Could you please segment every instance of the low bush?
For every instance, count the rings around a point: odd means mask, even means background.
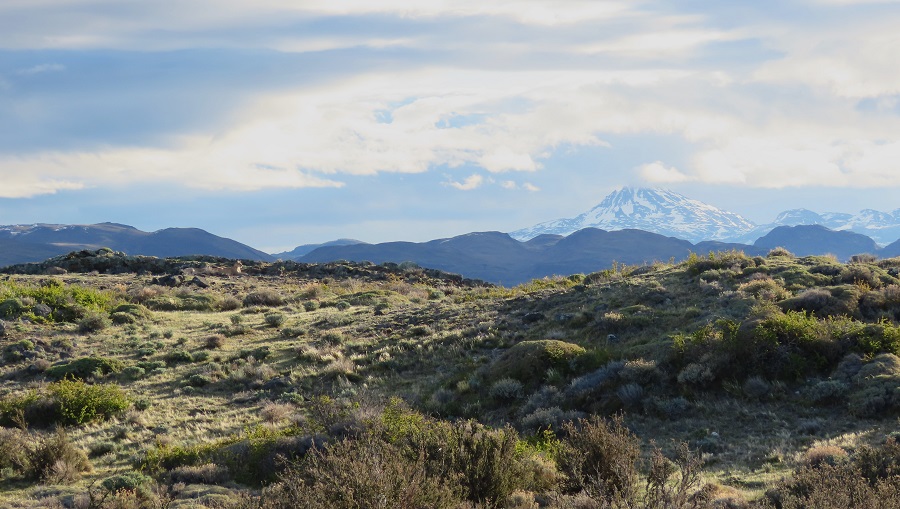
[[[505,378],[515,379],[523,383],[527,388],[536,387],[542,382],[548,370],[552,369],[559,373],[565,374],[572,372],[572,362],[585,352],[584,348],[574,344],[556,340],[539,340],[537,341],[523,341],[510,348],[499,357],[490,368],[491,377],[497,380]]]
[[[51,367],[44,372],[46,376],[52,380],[60,380],[66,378],[74,378],[84,380],[94,377],[101,377],[111,374],[121,372],[125,367],[123,362],[115,359],[100,357],[83,357],[64,364]]]
[[[27,468],[24,473],[26,478],[45,482],[51,484],[67,484],[77,481],[83,472],[88,472],[93,468],[85,452],[72,444],[63,428],[58,427],[55,432],[45,436],[36,437],[26,453]]]
[[[79,320],[78,325],[78,331],[83,334],[100,331],[110,326],[111,322],[109,318],[103,314],[94,312],[88,314]]]
[[[284,324],[285,320],[284,314],[280,313],[269,313],[264,316],[265,323],[270,327],[276,328],[280,327]]]
[[[152,483],[152,478],[138,472],[126,472],[106,478],[102,481],[101,486],[110,493],[114,493],[122,491],[136,491],[149,484]]]
[[[517,380],[510,378],[504,378],[495,382],[491,387],[488,394],[493,398],[500,401],[507,402],[512,401],[521,397],[523,390],[523,384]]]
[[[636,499],[637,482],[639,475],[637,464],[640,454],[639,440],[626,428],[620,417],[609,420],[596,415],[589,418],[567,423],[563,426],[564,441],[558,455],[558,464],[560,469],[566,476],[563,488],[568,493],[575,494],[581,492],[587,493],[592,499],[610,504],[615,504]]]
[[[401,509],[414,509],[425,507],[437,509],[458,507],[462,500],[461,489],[428,468],[425,450],[410,456],[399,447],[383,441],[371,433],[359,439],[345,439],[320,450],[311,451],[302,462],[293,465],[281,475],[279,483],[264,494],[264,505],[273,509],[292,509],[297,507],[329,509],[353,509],[370,506],[376,500],[380,506]]]
[[[75,380],[61,380],[48,386],[47,391],[56,408],[58,418],[60,423],[77,425],[96,420],[107,419],[126,410],[130,405],[130,400],[124,391],[116,385],[110,384],[89,385],[81,381]]]
[[[262,290],[247,294],[244,298],[242,303],[244,307],[261,306],[275,307],[284,305],[285,301],[284,297],[280,294],[271,290]]]
[[[209,336],[205,339],[205,347],[209,349],[217,349],[221,348],[225,345],[226,341],[226,337],[221,334],[217,334]]]

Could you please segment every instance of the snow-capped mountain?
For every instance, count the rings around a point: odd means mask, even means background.
[[[741,235],[726,239],[732,242],[751,243],[779,226],[820,225],[836,231],[848,231],[865,235],[873,239],[877,243],[883,246],[891,243],[900,238],[900,209],[888,213],[870,209],[864,209],[855,214],[830,212],[820,214],[806,209],[794,209],[780,213],[772,223],[761,225],[752,230]]]
[[[567,235],[584,228],[590,227],[608,230],[638,229],[695,242],[706,240],[724,240],[742,236],[755,229],[756,225],[741,216],[667,190],[625,187],[610,194],[597,206],[577,217],[547,222],[509,233],[516,240],[525,241],[543,234]]]

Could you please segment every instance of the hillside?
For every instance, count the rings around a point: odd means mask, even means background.
[[[695,245],[687,241],[639,230],[606,231],[593,228],[586,228],[567,235],[542,235],[525,242],[517,241],[507,234],[498,232],[478,232],[420,243],[406,242],[392,242],[377,244],[336,245],[317,248],[296,260],[307,263],[333,262],[338,260],[365,261],[376,263],[395,262],[412,262],[416,264],[508,286],[521,284],[536,278],[582,272],[593,272],[617,263],[636,265],[647,264],[663,260],[685,260],[692,251],[705,255],[709,252],[738,246],[752,253],[766,251],[752,246],[708,242]]]
[[[896,498],[900,483],[891,473],[900,463],[900,450],[891,437],[900,411],[900,278],[900,259],[842,264],[833,257],[797,257],[781,249],[759,257],[733,251],[638,267],[619,264],[598,272],[535,280],[509,289],[409,265],[340,262],[327,264],[246,262],[242,276],[215,275],[228,259],[142,259],[104,251],[77,256],[67,275],[9,274],[0,283],[3,363],[0,402],[0,500],[9,508],[97,503],[95,507],[346,507],[351,493],[402,508],[401,500],[417,501],[411,507],[464,507],[464,500],[488,507],[607,507],[628,502],[631,507],[797,507],[810,507],[805,498],[812,492],[835,506],[852,487],[857,501]],[[543,238],[536,242],[556,245],[565,239]],[[185,278],[164,277],[187,271]]]
[[[163,257],[197,255],[218,256],[239,259],[274,261],[272,256],[233,240],[217,236],[197,228],[168,228],[153,232],[146,232],[127,225],[112,223],[102,223],[91,225],[59,225],[47,224],[0,226],[0,267],[13,264],[41,261],[50,257],[65,254],[75,250],[94,250],[104,247],[134,255],[141,255]]]

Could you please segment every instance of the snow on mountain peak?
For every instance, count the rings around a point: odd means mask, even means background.
[[[542,234],[567,235],[584,228],[591,227],[607,230],[639,229],[696,242],[704,240],[718,240],[730,238],[746,233],[756,227],[753,223],[736,214],[721,210],[713,206],[668,190],[660,189],[626,187],[615,191],[604,198],[599,205],[576,217],[543,223],[510,233],[513,238],[522,241],[528,240]]]

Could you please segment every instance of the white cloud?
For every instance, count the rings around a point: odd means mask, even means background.
[[[900,66],[896,65],[896,49],[900,43],[900,34],[896,29],[900,14],[876,16],[860,20],[844,20],[824,26],[802,26],[780,29],[770,34],[771,41],[785,55],[781,58],[764,64],[754,74],[754,79],[777,84],[798,84],[822,90],[840,97],[856,98],[875,97],[900,93]]]
[[[340,186],[342,175],[372,175],[382,172],[422,172],[444,167],[476,166],[488,173],[543,171],[558,150],[609,146],[605,138],[654,134],[682,140],[687,153],[677,169],[657,161],[635,169],[644,180],[662,183],[696,181],[766,187],[810,185],[900,186],[900,172],[894,172],[900,119],[892,110],[900,93],[900,70],[894,54],[900,43],[897,14],[857,19],[792,20],[767,18],[738,27],[716,25],[713,15],[654,13],[654,2],[546,0],[325,1],[262,0],[251,5],[238,0],[163,1],[110,10],[118,1],[10,0],[0,5],[0,19],[41,7],[48,17],[0,27],[0,47],[151,47],[231,47],[247,44],[228,28],[283,27],[319,16],[386,14],[410,22],[425,20],[437,29],[442,19],[496,21],[499,17],[527,24],[528,33],[513,24],[495,40],[434,40],[420,29],[396,35],[387,30],[363,34],[308,35],[279,29],[247,45],[299,52],[355,47],[416,49],[415,59],[391,61],[383,69],[312,87],[299,85],[258,92],[250,102],[235,104],[216,132],[172,133],[168,147],[123,147],[34,153],[0,158],[0,179],[27,173],[14,192],[24,196],[83,186],[164,180],[204,189],[250,190],[271,187]],[[738,49],[746,59],[736,63],[720,57],[704,59],[703,49],[737,41],[753,42]],[[451,54],[462,49],[495,57],[492,67]],[[63,70],[63,64],[43,64],[18,71],[22,75]],[[855,104],[862,98],[874,98],[879,107],[875,113],[862,113]],[[473,177],[448,184],[461,189],[485,184]],[[501,187],[538,190],[533,184],[505,180]],[[849,0],[817,0],[849,7]],[[448,50],[433,60],[429,49]],[[593,24],[599,27],[592,32],[575,29]],[[667,158],[651,152],[645,160]],[[523,34],[542,36],[533,43]],[[161,28],[173,37],[158,37]],[[504,59],[509,54],[529,59]]]
[[[14,73],[20,75],[31,75],[52,72],[59,72],[63,71],[67,68],[60,64],[49,63],[47,64],[42,64],[19,70]]]
[[[464,179],[462,183],[450,181],[446,184],[459,190],[467,191],[476,189],[480,187],[484,182],[484,177],[478,174],[474,174]]]
[[[666,167],[660,160],[655,162],[642,165],[636,169],[644,180],[651,183],[676,183],[688,181],[691,178],[674,167]]]
[[[526,182],[525,182],[522,187],[528,191],[533,192],[541,191],[540,190],[540,188],[530,183]]]

